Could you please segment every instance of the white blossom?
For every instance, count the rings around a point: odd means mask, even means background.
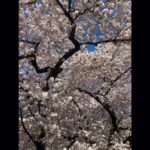
[[[59,114],[55,113],[51,113],[50,115],[51,117],[55,117]]]
[[[42,92],[42,98],[47,99],[48,97],[48,92],[46,91],[47,92],[43,91]]]

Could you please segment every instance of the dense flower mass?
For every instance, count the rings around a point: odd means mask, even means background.
[[[37,0],[19,0],[19,150],[36,150],[131,150],[131,59],[131,0]]]

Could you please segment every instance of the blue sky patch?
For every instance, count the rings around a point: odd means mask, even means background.
[[[89,44],[87,48],[88,52],[92,52],[96,50],[94,45]]]

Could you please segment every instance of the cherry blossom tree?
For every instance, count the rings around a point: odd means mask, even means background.
[[[131,150],[131,59],[131,0],[29,0],[19,0],[19,150],[36,150]]]

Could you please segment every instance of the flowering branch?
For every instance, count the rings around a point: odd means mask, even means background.
[[[80,45],[89,44],[97,46],[99,44],[104,43],[115,42],[113,43],[122,42],[131,42],[131,39],[107,39],[109,40],[104,40],[96,42],[86,42],[80,43]]]

